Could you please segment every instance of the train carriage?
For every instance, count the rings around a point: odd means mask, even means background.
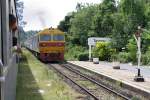
[[[43,61],[63,61],[64,59],[64,55],[65,43],[65,39],[64,32],[63,32],[56,28],[48,28],[38,33],[34,36],[26,41],[25,45],[32,51],[36,54],[36,56],[40,58]]]
[[[17,71],[18,67],[17,63],[18,59],[15,59],[19,57],[18,56],[16,51],[14,47],[20,45],[19,42],[19,34],[17,30],[17,22],[16,5],[16,0],[0,0],[0,100],[16,100],[15,96],[16,94],[16,87]]]

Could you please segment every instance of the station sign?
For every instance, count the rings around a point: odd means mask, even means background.
[[[96,42],[103,42],[101,41],[106,42],[112,40],[109,38],[103,38],[95,37],[91,37],[89,38],[88,39],[88,45],[92,45],[95,46],[96,44]]]

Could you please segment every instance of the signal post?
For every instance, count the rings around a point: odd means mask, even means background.
[[[141,76],[140,70],[141,56],[141,35],[142,31],[141,33],[141,28],[142,27],[138,26],[138,30],[134,35],[134,37],[136,41],[138,50],[137,49],[137,53],[138,67],[137,68],[138,72],[136,76],[134,77],[134,81],[139,82],[144,82],[144,80],[143,76]]]

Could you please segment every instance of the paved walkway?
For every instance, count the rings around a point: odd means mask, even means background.
[[[87,69],[89,69],[97,73],[103,74],[103,75],[111,78],[122,82],[129,85],[134,87],[137,88],[141,89],[150,93],[150,68],[146,68],[142,67],[141,70],[143,77],[144,75],[145,81],[146,82],[136,82],[134,81],[134,77],[137,73],[137,71],[136,66],[134,66],[127,64],[120,64],[120,68],[122,69],[116,70],[118,69],[113,69],[112,66],[114,64],[107,62],[101,62],[98,64],[93,64],[93,62],[81,61],[67,61],[69,62],[83,67]]]
[[[128,63],[124,64],[120,64],[120,69],[123,70],[127,70],[136,74],[137,74],[137,69],[138,67],[134,65],[129,64],[131,63],[126,64]],[[141,75],[145,77],[149,77],[150,79],[150,66],[142,66],[140,67],[141,71]],[[113,64],[109,62],[100,61],[100,64],[105,65],[107,66],[105,67],[111,67],[111,69]]]

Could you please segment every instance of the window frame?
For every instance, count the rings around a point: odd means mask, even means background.
[[[52,41],[52,35],[50,34],[40,34],[39,38],[40,40],[41,41]],[[42,40],[41,37],[41,36],[45,35],[50,36],[50,38],[49,39],[51,40]]]
[[[51,40],[55,41],[64,41],[65,39],[65,38],[64,34],[53,34],[53,39]],[[59,35],[63,36],[63,40],[57,40],[59,39],[55,40],[54,39],[54,37],[57,36]]]
[[[7,66],[9,62],[9,57],[10,59],[9,54],[9,47],[8,49],[9,45],[8,47],[9,43],[9,33],[10,35],[9,30],[9,3],[8,5],[9,1],[7,0],[1,0],[2,4],[1,2],[1,8],[2,18],[1,23],[2,21],[2,38],[1,36],[2,40],[2,59],[4,66]]]

